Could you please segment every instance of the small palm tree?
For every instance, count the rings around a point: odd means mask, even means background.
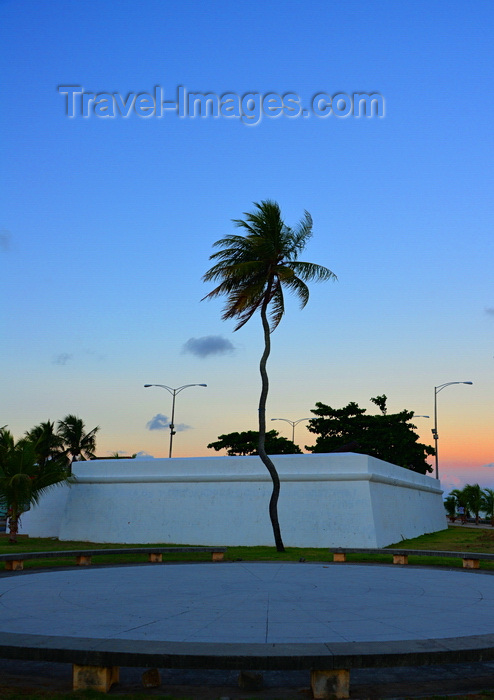
[[[243,231],[243,235],[229,235],[213,244],[220,249],[209,257],[215,263],[203,277],[206,282],[220,282],[205,298],[209,299],[224,295],[226,299],[222,319],[237,319],[235,331],[244,326],[256,312],[260,312],[264,336],[264,351],[260,360],[261,390],[258,413],[259,429],[258,452],[272,479],[273,487],[269,510],[277,551],[284,551],[277,511],[280,483],[277,470],[265,451],[266,421],[266,407],[269,385],[266,367],[270,351],[270,334],[276,329],[285,311],[283,289],[287,289],[298,297],[302,308],[307,304],[309,292],[306,282],[337,279],[327,267],[297,260],[312,235],[312,220],[308,211],[295,229],[288,227],[283,220],[279,206],[276,202],[267,200],[260,203],[254,203],[255,211],[244,214],[245,219],[234,220],[234,224]]]
[[[444,501],[444,505],[448,516],[451,522],[454,522],[456,518],[456,510],[457,502],[455,496],[449,495]]]
[[[450,496],[455,497],[457,504],[457,510],[459,513],[461,521],[464,523],[466,520],[468,508],[468,501],[467,496],[464,489],[455,489],[450,492]],[[462,513],[460,509],[464,510]]]
[[[16,542],[17,538],[20,516],[32,505],[38,503],[40,496],[50,487],[66,479],[66,467],[57,460],[48,460],[43,469],[39,466],[35,444],[27,438],[23,438],[15,442],[11,432],[0,428],[0,498],[7,507],[11,542]]]
[[[482,504],[481,509],[485,514],[487,518],[490,518],[491,522],[491,526],[494,526],[494,490],[487,488],[483,489],[482,496]]]
[[[73,461],[84,461],[95,457],[96,443],[96,434],[99,429],[98,425],[86,434],[83,420],[74,415],[70,414],[62,420],[58,422],[57,430],[57,434],[61,439],[64,446],[65,454],[70,457]]]
[[[465,496],[467,507],[475,516],[475,521],[478,526],[479,523],[479,513],[482,508],[483,496],[482,490],[478,484],[471,485],[467,484],[463,490]]]

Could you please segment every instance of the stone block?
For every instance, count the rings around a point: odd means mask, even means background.
[[[16,571],[23,570],[23,560],[13,560],[9,561],[5,561],[5,569],[9,571]]]
[[[470,559],[464,558],[463,561],[463,568],[472,569],[479,569],[480,565],[479,559]]]
[[[346,553],[336,552],[337,553],[333,553],[333,561],[336,562],[346,562]]]
[[[343,669],[335,670],[311,670],[311,687],[314,700],[336,700],[345,699],[350,697],[350,674],[349,670]]]
[[[87,566],[91,565],[91,560],[92,562],[91,556],[85,555],[80,555],[76,556],[76,562],[78,566]]]
[[[262,673],[258,673],[250,671],[241,671],[239,675],[238,682],[239,687],[244,690],[251,691],[255,691],[263,689],[264,685],[263,677]]]
[[[160,673],[158,669],[148,669],[143,673],[141,678],[142,684],[144,688],[156,688],[161,686],[161,678]]]
[[[150,553],[149,556],[149,562],[154,563],[161,563],[163,559],[162,553]]]
[[[394,556],[393,554],[393,564],[403,565],[407,565],[408,563],[408,555],[395,554]]]
[[[104,693],[108,692],[113,684],[119,682],[119,667],[82,666],[75,664],[73,666],[73,690],[85,689],[89,689]]]

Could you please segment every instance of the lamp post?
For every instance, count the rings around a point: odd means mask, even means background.
[[[461,382],[455,381],[457,382],[450,382],[439,385],[434,387],[434,427],[432,430],[433,437],[435,442],[435,463],[436,479],[439,479],[438,462],[438,437],[437,410],[437,394],[443,389],[448,386],[455,384],[462,384],[471,385],[474,383],[470,381],[465,381]]]
[[[169,454],[169,458],[172,458],[173,436],[177,433],[174,429],[175,401],[176,395],[185,389],[189,387],[197,386],[206,387],[208,384],[189,384],[181,386],[177,388],[172,388],[166,385],[158,384],[145,384],[144,387],[147,388],[155,386],[166,389],[173,397],[172,402],[172,412],[170,424],[170,433]]]
[[[281,420],[289,423],[292,427],[292,441],[294,444],[295,426],[299,423],[303,421],[310,420],[312,419],[310,418],[303,418],[293,421],[288,419],[282,418],[272,418],[271,421],[277,420]]]

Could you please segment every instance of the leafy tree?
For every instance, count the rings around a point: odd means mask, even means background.
[[[242,455],[258,455],[259,432],[251,431],[236,432],[220,435],[218,441],[208,444],[207,447],[218,451],[226,449],[229,456]],[[284,437],[279,436],[278,431],[274,430],[266,431],[265,440],[265,447],[266,453],[270,455],[291,454],[301,454],[300,448],[291,441]]]
[[[456,518],[456,510],[457,502],[454,496],[449,495],[449,496],[445,498],[444,503],[445,509],[448,516],[453,523]]]
[[[463,490],[467,507],[470,512],[474,514],[476,524],[479,524],[479,513],[482,508],[483,500],[483,495],[482,490],[478,484],[471,485],[467,484]]]
[[[494,524],[494,490],[487,488],[483,489],[482,498],[482,504],[481,509],[485,514],[487,518],[490,518],[492,527]]]
[[[11,542],[16,542],[20,515],[28,509],[30,505],[38,503],[40,496],[50,487],[66,479],[67,474],[65,466],[57,459],[47,460],[43,468],[37,462],[36,444],[27,438],[22,438],[16,442],[11,432],[0,428],[0,497],[7,507]]]
[[[96,440],[96,434],[100,427],[96,427],[87,433],[85,427],[83,420],[74,415],[70,414],[62,420],[58,422],[57,434],[63,442],[65,454],[70,457],[72,461],[83,461],[95,458]]]
[[[68,460],[64,452],[64,444],[62,438],[56,433],[54,422],[48,421],[41,423],[25,433],[26,438],[34,444],[36,453],[38,466],[44,468],[48,461],[59,459],[60,463],[68,465]]]
[[[234,220],[234,224],[243,231],[243,235],[230,235],[217,241],[214,246],[220,249],[209,257],[216,262],[203,277],[205,282],[220,282],[205,298],[211,299],[225,294],[226,298],[222,319],[236,319],[235,331],[239,329],[259,310],[264,334],[264,350],[260,361],[261,389],[258,412],[259,428],[258,454],[271,476],[273,488],[269,506],[269,510],[277,551],[284,551],[277,509],[280,487],[279,475],[266,450],[266,404],[269,388],[267,362],[271,347],[270,334],[276,329],[285,311],[283,289],[287,289],[298,297],[302,308],[306,305],[309,297],[308,281],[321,281],[335,279],[335,275],[326,267],[298,260],[312,234],[312,219],[307,211],[296,228],[291,228],[283,221],[279,205],[275,202],[268,200],[253,204],[256,210],[244,213],[245,219]]]
[[[465,522],[467,516],[468,506],[468,501],[467,496],[464,490],[455,489],[450,492],[450,496],[455,497],[457,504],[457,510],[460,506],[464,511],[461,517],[462,522]]]
[[[312,411],[317,417],[309,421],[308,430],[318,436],[315,445],[306,447],[309,451],[319,453],[349,451],[369,455],[423,474],[432,471],[432,467],[426,462],[427,456],[434,454],[434,448],[418,442],[419,437],[414,430],[415,426],[410,422],[413,418],[413,412],[404,410],[395,414],[388,414],[386,406],[387,397],[384,395],[371,399],[381,410],[381,414],[370,415],[353,401],[339,410],[319,402]]]

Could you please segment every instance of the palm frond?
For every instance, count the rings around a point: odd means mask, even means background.
[[[244,235],[227,235],[213,244],[218,250],[209,257],[214,263],[202,278],[206,282],[220,282],[202,299],[212,299],[223,295],[226,299],[222,319],[237,319],[236,331],[242,327],[263,304],[267,301],[271,332],[277,327],[284,313],[284,301],[282,288],[286,287],[298,297],[302,307],[308,302],[309,291],[305,283],[309,281],[324,281],[337,278],[330,270],[320,265],[298,261],[298,257],[311,237],[313,221],[307,210],[295,229],[291,229],[283,221],[279,205],[271,200],[264,200],[259,203],[255,202],[253,211],[244,213],[244,218],[233,220],[234,225],[244,230]]]

